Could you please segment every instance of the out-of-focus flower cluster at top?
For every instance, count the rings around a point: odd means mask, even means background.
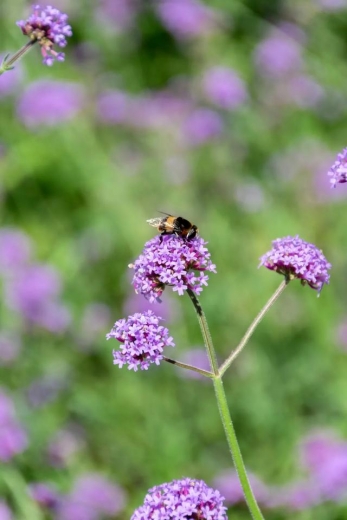
[[[226,508],[223,504],[224,499],[218,491],[208,486],[205,482],[188,478],[184,478],[180,480],[176,480],[156,486],[150,489],[144,500],[144,504],[136,509],[130,520],[150,520],[154,518],[158,520],[180,520],[183,518],[197,518],[203,520],[227,520]]]
[[[66,37],[72,36],[72,31],[71,26],[67,24],[68,15],[64,13],[61,13],[58,9],[48,6],[45,8],[41,8],[40,5],[34,5],[32,14],[25,20],[18,21],[17,24],[21,29],[24,35],[28,36],[33,43],[37,42],[40,46],[44,64],[49,66],[53,65],[54,61],[64,61],[65,57],[64,53],[55,51],[53,47],[55,44],[59,47],[65,47],[67,43]]]
[[[70,313],[67,307],[60,300],[61,282],[58,272],[52,266],[37,263],[32,260],[32,245],[28,236],[14,228],[0,228],[0,276],[2,280],[4,295],[4,300],[8,308],[20,315],[24,323],[37,325],[55,333],[64,332],[70,323]]]
[[[151,310],[142,313],[137,313],[125,319],[118,320],[109,334],[106,335],[107,339],[113,338],[119,341],[121,344],[119,351],[114,350],[113,354],[114,358],[114,363],[121,368],[124,364],[128,364],[128,369],[136,371],[140,368],[142,370],[147,370],[152,363],[159,365],[163,357],[163,349],[167,346],[174,346],[173,338],[169,334],[168,329],[158,324],[162,319],[154,314]]]
[[[303,438],[298,450],[301,471],[305,473],[297,479],[282,486],[266,484],[253,474],[249,474],[251,484],[258,503],[267,509],[286,508],[293,511],[297,511],[311,509],[318,505],[329,501],[344,504],[346,499],[347,463],[347,441],[340,439],[335,433],[328,431],[314,431]],[[232,505],[245,501],[237,474],[234,470],[227,470],[220,473],[214,480],[214,485],[225,496],[225,500],[228,505]]]
[[[307,284],[312,288],[320,292],[324,284],[328,284],[330,277],[328,271],[332,266],[326,259],[322,252],[315,246],[299,238],[298,236],[293,237],[289,236],[272,241],[273,249],[260,258],[260,264],[285,276],[291,278],[291,277],[300,279],[303,284]]]
[[[134,263],[128,266],[135,271],[132,283],[136,292],[141,294],[151,302],[160,298],[166,286],[171,286],[181,296],[188,288],[199,295],[203,289],[203,286],[207,286],[208,278],[204,271],[216,272],[216,266],[211,262],[209,250],[205,247],[207,243],[200,237],[187,241],[173,235],[157,236],[146,243],[143,252]]]

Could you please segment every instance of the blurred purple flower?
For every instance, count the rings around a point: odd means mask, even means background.
[[[204,348],[194,348],[196,349],[191,349],[182,353],[180,357],[180,361],[208,371],[210,371],[210,366],[207,354]],[[191,370],[181,369],[178,368],[178,376],[188,379],[195,379],[204,381],[208,381],[208,378],[198,373]]]
[[[95,302],[86,306],[80,323],[78,336],[77,340],[80,348],[83,350],[87,350],[92,349],[95,342],[100,336],[104,337],[104,330],[108,327],[111,320],[111,312],[109,307],[103,303]]]
[[[72,31],[71,26],[67,24],[68,15],[64,13],[61,13],[58,9],[48,6],[43,9],[38,5],[33,5],[33,12],[27,20],[22,20],[17,22],[17,26],[21,28],[23,34],[29,37],[32,42],[36,42],[40,45],[43,58],[43,64],[50,66],[56,61],[64,61],[66,55],[61,52],[56,52],[53,48],[54,44],[60,47],[65,47],[67,43],[66,37],[72,36]]]
[[[99,119],[105,123],[112,124],[122,124],[126,122],[127,117],[129,108],[130,100],[129,96],[125,93],[121,91],[117,90],[110,90],[102,93],[99,97],[97,101],[97,111]]]
[[[193,104],[189,99],[168,90],[164,90],[151,93],[141,97],[134,97],[130,99],[127,121],[129,126],[136,128],[160,129],[164,127],[169,128],[178,123],[188,114]]]
[[[339,439],[334,435],[329,432],[313,432],[304,439],[301,446],[301,458],[303,466],[310,472],[310,478],[325,500],[342,501],[346,500],[347,496],[347,442]]]
[[[13,517],[12,512],[6,503],[6,502],[0,499],[0,520],[13,520]]]
[[[87,507],[88,510],[94,511],[100,515],[114,516],[124,509],[126,501],[126,497],[124,491],[116,484],[111,482],[101,475],[96,473],[92,473],[81,476],[76,482],[73,489],[69,497],[69,499],[77,504],[82,504]]]
[[[128,369],[136,371],[140,368],[142,370],[147,370],[152,363],[159,365],[163,357],[163,349],[167,346],[174,346],[173,338],[169,334],[168,329],[159,325],[160,317],[155,315],[151,310],[141,313],[136,313],[126,319],[122,319],[117,321],[109,334],[106,335],[107,339],[113,338],[121,342],[120,351],[113,351],[114,363],[121,369],[123,365],[128,364]]]
[[[276,29],[271,30],[267,38],[260,42],[255,50],[254,55],[255,64],[262,75],[272,78],[280,78],[293,72],[297,72],[301,69],[302,63],[302,49],[300,44],[291,36],[282,30]]]
[[[180,480],[176,480],[156,486],[150,489],[145,497],[144,504],[134,511],[131,520],[150,520],[155,518],[157,520],[181,520],[191,518],[195,518],[201,520],[227,520],[226,508],[223,504],[224,499],[220,492],[208,486],[204,481],[185,478]]]
[[[332,265],[328,263],[322,252],[316,246],[301,239],[298,235],[294,237],[290,236],[277,239],[272,242],[273,248],[260,258],[260,265],[277,272],[290,278],[295,278],[300,279],[303,285],[307,284],[312,288],[320,292],[324,284],[328,284],[330,278],[328,271]]]
[[[346,320],[339,324],[339,325],[337,329],[336,338],[339,345],[341,345],[342,349],[347,352],[347,322]]]
[[[0,75],[0,98],[16,93],[17,88],[21,82],[23,76],[21,64],[19,62],[14,69],[10,71],[10,73]],[[0,54],[0,64],[3,60],[5,58],[5,54]]]
[[[60,500],[58,505],[56,513],[54,517],[55,520],[99,520],[100,517],[97,511],[90,509],[88,505],[81,503],[77,502],[69,497],[65,497]]]
[[[315,483],[309,481],[304,480],[291,483],[278,488],[272,487],[270,495],[266,502],[266,506],[270,508],[275,508],[280,507],[295,511],[298,511],[313,508],[321,502],[321,495]]]
[[[241,485],[236,470],[224,470],[215,478],[213,483],[215,487],[219,489],[221,493],[225,496],[225,500],[228,505],[233,505],[237,503],[242,502],[245,500]],[[259,478],[248,471],[248,475],[256,500],[261,504],[266,504],[270,494],[269,488],[265,484],[261,482]]]
[[[191,146],[197,146],[202,145],[210,141],[215,139],[221,135],[223,130],[223,121],[220,115],[215,111],[205,108],[200,108],[193,111],[185,120],[183,126],[183,141],[188,143]]]
[[[346,9],[347,7],[347,0],[316,0],[319,6],[327,11],[336,11],[342,9]]]
[[[26,392],[28,403],[32,408],[40,408],[51,402],[55,400],[64,389],[66,389],[68,382],[67,376],[63,377],[48,375],[38,379],[31,383]]]
[[[99,0],[96,10],[97,17],[99,18],[101,23],[108,28],[122,32],[127,30],[132,26],[139,7],[139,3],[138,0]]]
[[[12,459],[13,456],[25,450],[28,444],[27,434],[16,418],[13,404],[11,399],[4,391],[0,389],[0,461],[6,462]]]
[[[29,261],[31,254],[31,244],[28,236],[22,232],[14,228],[8,228],[4,227],[0,229],[0,274],[16,271],[19,268],[23,266]],[[0,76],[0,78],[8,76],[6,74]]]
[[[287,99],[294,103],[301,108],[308,108],[313,107],[322,100],[324,93],[324,89],[314,80],[308,76],[304,74],[300,74],[293,77],[288,80],[287,86],[288,94]]]
[[[330,182],[332,187],[336,187],[337,183],[347,183],[347,148],[345,148],[339,153],[338,153],[337,157],[334,163],[328,172],[328,176],[331,176]]]
[[[17,113],[20,120],[27,126],[31,128],[46,126],[54,126],[71,119],[85,106],[85,95],[83,87],[76,83],[72,83],[49,80],[40,80],[29,85],[21,97],[17,107]]]
[[[125,301],[123,308],[123,315],[129,315],[138,312],[142,313],[149,309],[155,313],[153,314],[161,315],[164,321],[170,323],[177,320],[179,314],[179,310],[177,306],[176,302],[169,293],[165,299],[160,302],[157,301],[151,302],[143,298],[143,296],[134,292],[131,292]]]
[[[205,246],[207,243],[200,237],[196,237],[190,241],[186,241],[181,238],[174,235],[160,236],[155,237],[146,243],[143,252],[135,262],[136,263],[128,265],[135,271],[132,283],[136,292],[141,294],[151,302],[158,300],[161,296],[166,286],[172,286],[174,291],[181,295],[189,288],[197,294],[201,293],[203,286],[207,286],[208,276],[204,273],[205,271],[216,272],[216,266],[210,261],[210,254]],[[199,275],[195,275],[194,271],[198,271]]]
[[[79,426],[72,425],[58,431],[51,440],[47,449],[47,457],[50,464],[55,467],[64,467],[69,464],[69,463],[75,454],[82,449],[85,443],[83,430]]]
[[[33,483],[28,486],[28,491],[32,499],[38,503],[41,507],[46,508],[50,510],[55,510],[60,500],[60,496],[56,489],[50,485],[45,483],[37,482],[38,483]]]
[[[327,189],[327,172],[334,160],[334,156],[321,140],[311,139],[300,139],[287,149],[282,149],[270,158],[269,168],[279,181],[287,183],[296,179],[297,184],[300,190],[300,195],[305,202],[311,204],[324,203],[327,201],[337,200],[347,197],[347,190],[335,190]]]
[[[22,347],[21,339],[16,333],[3,331],[4,332],[0,332],[0,366],[10,365],[17,359],[21,351]]]
[[[183,39],[192,38],[211,31],[216,26],[217,20],[217,14],[216,12],[197,0],[159,0],[157,8],[158,16],[165,27],[169,31],[178,39]]]
[[[206,72],[203,79],[203,88],[208,100],[222,108],[232,110],[237,108],[246,102],[247,98],[247,92],[243,80],[238,76],[236,72],[229,68],[223,67],[213,67]]]
[[[5,280],[5,301],[10,308],[22,314],[25,319],[49,330],[58,333],[64,331],[70,322],[70,315],[67,309],[58,300],[59,295],[61,288],[61,283],[58,273],[52,268],[46,265],[37,264],[33,264],[24,268],[17,272],[15,277]]]
[[[303,109],[311,109],[317,106],[322,100],[324,96],[324,89],[314,80],[305,74],[296,74],[289,77],[284,78],[275,83],[269,85],[265,94],[265,103],[272,108],[278,109],[278,107],[289,105],[293,105]]]

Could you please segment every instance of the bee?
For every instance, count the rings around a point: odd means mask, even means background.
[[[147,223],[153,227],[156,227],[158,231],[161,231],[161,237],[165,235],[173,234],[186,240],[190,240],[194,238],[198,232],[198,227],[182,217],[177,217],[164,213],[165,217],[159,217],[147,220]]]

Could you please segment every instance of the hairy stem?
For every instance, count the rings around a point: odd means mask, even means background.
[[[187,292],[193,304],[196,311],[202,334],[204,342],[208,355],[210,361],[210,365],[213,372],[215,376],[219,374],[218,365],[217,359],[211,336],[206,318],[199,301],[195,294],[191,289],[187,289]]]
[[[214,387],[220,415],[231,454],[244,494],[246,502],[252,516],[253,520],[264,520],[264,518],[257,503],[250,485],[245,467],[231,418],[221,376],[213,378]]]
[[[18,51],[17,51],[9,60],[7,55],[5,59],[4,59],[1,65],[0,70],[0,75],[7,71],[12,69],[13,68],[13,64],[26,54],[33,46],[36,42],[37,40],[35,39],[31,40]]]

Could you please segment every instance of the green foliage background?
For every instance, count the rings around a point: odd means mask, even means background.
[[[302,437],[313,429],[332,429],[347,438],[347,356],[336,340],[336,326],[346,318],[346,187],[340,184],[341,199],[330,198],[328,178],[325,185],[326,197],[320,197],[315,186],[315,172],[309,162],[321,148],[334,154],[346,145],[346,93],[347,59],[346,11],[317,12],[306,2],[220,0],[209,4],[222,12],[223,23],[216,31],[185,43],[177,42],[161,25],[149,3],[139,12],[134,29],[121,33],[105,30],[94,14],[94,2],[75,1],[69,12],[74,35],[66,50],[66,63],[43,68],[36,48],[23,61],[24,85],[42,78],[80,82],[86,90],[88,102],[83,112],[66,124],[30,130],[16,116],[16,105],[20,92],[0,100],[0,137],[5,150],[0,160],[1,190],[1,226],[16,226],[28,234],[35,245],[37,259],[51,264],[60,271],[64,285],[64,300],[70,308],[76,327],[86,305],[96,301],[109,304],[113,315],[105,334],[124,313],[124,303],[132,290],[127,265],[135,259],[154,231],[144,222],[161,210],[184,216],[197,223],[218,268],[200,297],[221,360],[227,356],[279,283],[281,277],[264,269],[257,270],[258,260],[276,237],[296,234],[320,247],[333,265],[330,283],[317,300],[315,291],[293,282],[261,323],[247,347],[224,377],[227,396],[247,468],[267,483],[279,485],[301,477],[296,447]],[[0,382],[15,398],[19,417],[30,433],[30,447],[0,472],[11,469],[26,481],[52,481],[64,492],[70,489],[75,478],[85,471],[100,471],[126,489],[129,500],[124,519],[141,503],[148,487],[184,476],[206,479],[210,484],[219,472],[232,466],[210,383],[183,379],[175,367],[163,365],[138,374],[112,366],[112,344],[100,333],[91,352],[80,351],[72,327],[68,334],[56,336],[38,328],[25,335],[22,355],[10,369],[0,367]],[[166,87],[176,76],[185,78],[190,89],[198,96],[197,80],[208,67],[217,65],[234,67],[246,82],[250,101],[236,112],[221,111],[226,129],[221,137],[201,147],[176,150],[168,132],[101,125],[95,115],[95,99],[102,90],[113,87],[116,76],[125,90],[137,94]],[[321,111],[272,104],[270,87],[255,71],[252,55],[258,42],[265,37],[272,24],[284,19],[299,25],[307,37],[304,52],[306,70],[326,89]],[[46,463],[44,452],[55,431],[72,423],[83,429],[85,443],[64,468],[54,469]],[[189,298],[173,296],[180,311],[169,327],[177,346],[170,354],[178,359],[186,349],[201,344],[199,328]],[[14,22],[24,16],[26,6],[20,1],[3,0],[0,24],[2,50],[17,50],[24,41]],[[54,401],[39,409],[29,408],[24,391],[33,380],[59,374],[66,386]],[[346,506],[325,503],[310,511],[294,512],[296,519],[336,520],[347,518]],[[255,182],[263,191],[265,203],[258,211],[249,211],[235,199],[235,189]],[[292,176],[273,167],[272,157],[283,158],[289,151],[308,159]],[[182,184],[175,181],[175,174],[166,170],[167,157],[181,156],[190,166],[190,174]],[[291,510],[264,510],[267,520],[293,518]],[[87,41],[95,51],[87,60],[78,61],[76,48]],[[230,508],[230,518],[238,520],[250,518],[244,504]],[[2,328],[18,319],[1,306]],[[134,174],[132,163],[124,158],[124,149],[141,157]],[[3,482],[1,491],[17,508],[16,501]]]

